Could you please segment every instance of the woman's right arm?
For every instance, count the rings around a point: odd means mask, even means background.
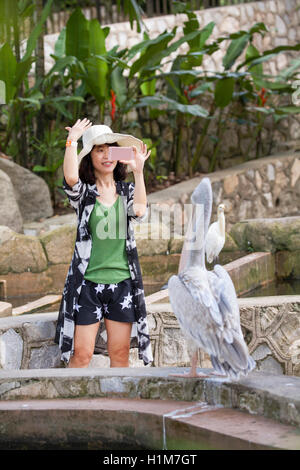
[[[65,152],[63,167],[63,171],[65,179],[67,183],[70,187],[74,186],[79,180],[78,164],[77,147],[71,146],[67,146]],[[82,120],[78,119],[75,124],[71,127],[65,127],[65,129],[69,131],[69,134],[67,140],[75,141],[77,142],[78,140],[87,129],[93,125],[86,117]]]

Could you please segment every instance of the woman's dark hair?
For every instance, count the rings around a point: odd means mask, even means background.
[[[95,184],[96,182],[94,173],[94,169],[92,161],[91,154],[92,149],[87,155],[83,157],[80,163],[79,168],[79,176],[82,182],[88,184]],[[127,170],[126,165],[118,161],[113,173],[114,180],[117,181],[125,180],[127,176]],[[116,143],[106,144],[112,146],[120,146]]]

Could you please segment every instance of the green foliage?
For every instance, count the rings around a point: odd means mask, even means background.
[[[60,179],[57,179],[57,173],[63,162],[64,158],[61,149],[64,147],[65,139],[62,134],[62,130],[58,129],[47,129],[43,137],[42,141],[36,138],[33,138],[31,143],[32,147],[38,151],[43,158],[44,165],[35,165],[32,170],[37,173],[41,173],[44,177],[49,187],[53,202],[55,205],[55,196],[56,198],[55,188],[60,186],[62,182]]]

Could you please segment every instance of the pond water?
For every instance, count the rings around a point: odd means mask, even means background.
[[[281,295],[300,295],[300,279],[294,280],[285,280],[283,281],[275,280],[269,283],[264,286],[261,286],[244,294],[239,296],[239,297],[243,298],[248,297],[274,296]]]
[[[300,279],[298,280],[273,281],[264,286],[259,287],[244,294],[239,296],[240,298],[253,297],[269,296],[286,295],[300,295]],[[40,294],[32,295],[16,297],[9,297],[5,300],[12,304],[13,308],[23,305],[39,299],[43,296]],[[146,296],[158,291],[167,283],[158,282],[157,283],[145,284],[144,282],[144,290]],[[57,311],[59,307],[59,302],[46,307],[40,309],[35,311],[34,313],[43,312],[50,312]]]

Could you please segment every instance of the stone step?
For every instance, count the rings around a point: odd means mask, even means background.
[[[12,304],[11,304],[7,302],[0,301],[0,317],[4,317],[11,316],[12,314]]]
[[[22,314],[32,312],[40,308],[55,304],[60,301],[60,300],[62,296],[60,295],[46,295],[32,302],[30,302],[26,304],[19,307],[13,308],[12,313],[13,316],[21,315]]]
[[[72,369],[68,368],[44,369],[0,370],[0,401],[37,399],[92,398],[126,398],[188,401],[193,402],[202,401],[214,406],[220,406],[235,409],[275,420],[284,424],[300,427],[300,378],[289,376],[279,376],[258,372],[251,372],[248,376],[237,381],[212,376],[208,378],[189,378],[175,377],[169,374],[188,371],[188,368],[174,367],[136,367],[132,368],[100,368]],[[211,373],[213,369],[199,369],[206,373]]]
[[[27,449],[45,448],[56,449],[119,449],[178,450],[186,449],[195,450],[243,450],[276,449],[293,450],[300,449],[300,440],[299,429],[259,416],[254,416],[247,413],[218,406],[211,406],[204,402],[195,403],[186,401],[139,399],[98,398],[90,399],[73,399],[10,401],[0,402],[0,448]]]

